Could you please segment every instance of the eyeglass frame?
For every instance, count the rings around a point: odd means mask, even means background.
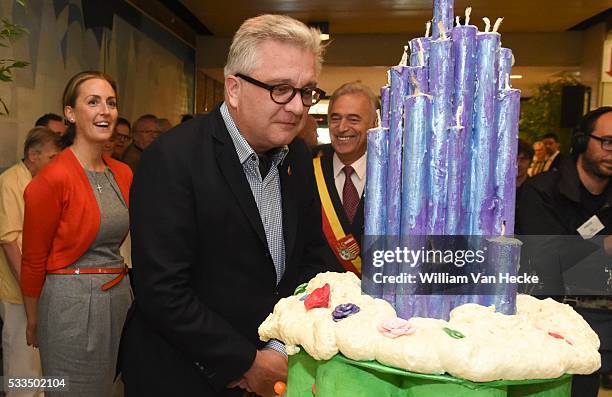
[[[240,78],[252,84],[265,89],[269,91],[271,100],[275,103],[280,105],[284,105],[292,101],[296,94],[300,91],[300,97],[302,101],[303,106],[310,107],[316,104],[326,95],[325,91],[317,87],[312,88],[308,87],[296,88],[288,84],[284,83],[272,85],[267,84],[244,74],[240,73],[236,73],[235,76]],[[274,99],[273,94],[274,89],[280,86],[285,86],[291,88],[292,93],[288,99],[284,102],[280,102]],[[304,95],[308,89],[314,92],[318,93],[318,98],[310,104],[304,103]]]
[[[612,151],[612,137],[603,137],[595,136],[591,134],[590,133],[587,137],[592,138],[600,142],[600,143],[602,150],[608,151]],[[604,148],[604,144],[607,144],[611,145],[610,148]]]

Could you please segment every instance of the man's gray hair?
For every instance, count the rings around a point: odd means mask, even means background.
[[[331,112],[333,105],[334,101],[340,97],[344,95],[350,95],[348,94],[356,95],[358,94],[363,95],[369,100],[370,104],[371,112],[373,121],[376,121],[377,117],[376,111],[379,107],[379,101],[377,97],[369,87],[360,81],[352,81],[344,84],[335,90],[330,98],[329,102],[328,111]]]
[[[264,60],[258,59],[258,48],[261,43],[271,40],[291,45],[311,51],[315,58],[317,76],[321,70],[325,46],[321,42],[319,30],[307,26],[303,23],[288,16],[282,15],[265,14],[247,20],[243,23],[235,34],[229,50],[227,61],[224,70],[224,77],[238,73],[250,74]]]

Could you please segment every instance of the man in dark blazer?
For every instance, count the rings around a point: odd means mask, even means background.
[[[225,70],[225,102],[209,114],[184,123],[163,135],[144,152],[135,176],[131,196],[131,228],[133,265],[136,297],[125,324],[119,361],[127,396],[242,396],[244,389],[262,396],[272,396],[274,382],[286,379],[287,358],[283,345],[277,341],[265,343],[259,340],[257,329],[280,298],[291,295],[297,286],[325,269],[321,260],[326,245],[320,234],[321,226],[310,153],[302,140],[293,140],[304,123],[310,106],[316,103],[324,93],[315,87],[322,60],[319,32],[287,16],[263,15],[246,21],[237,32],[231,46]]]
[[[322,212],[322,222],[323,232],[328,243],[329,255],[336,258],[338,271],[348,270],[360,275],[361,271],[360,247],[364,230],[364,204],[363,195],[366,179],[366,159],[367,131],[375,126],[378,100],[370,88],[360,82],[350,82],[339,87],[331,96],[328,110],[331,145],[323,146],[318,157],[313,160]]]

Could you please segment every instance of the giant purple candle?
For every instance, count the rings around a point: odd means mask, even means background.
[[[386,86],[381,87],[381,127],[389,129],[390,105],[390,89],[389,85],[384,85]]]
[[[471,217],[469,235],[491,235],[493,232],[495,196],[493,181],[493,155],[498,150],[495,146],[496,138],[496,130],[495,99],[497,91],[497,65],[500,36],[497,32],[486,32],[477,34],[476,83],[476,88],[474,103],[474,122],[472,134],[472,151],[470,170],[470,194],[468,203],[469,213]]]
[[[451,179],[457,181],[449,185],[449,208],[446,230],[447,234],[462,234],[467,233],[469,220],[468,207],[470,167],[470,158],[472,154],[470,144],[472,133],[472,120],[475,89],[476,45],[476,37],[478,30],[476,26],[467,25],[465,26],[457,26],[452,30],[453,49],[455,62],[453,112],[456,122],[455,129],[451,131],[451,139],[449,151],[449,159],[456,158],[449,171]],[[467,8],[466,13],[466,23],[468,23],[471,9]]]
[[[406,98],[404,106],[405,111],[403,164],[402,177],[401,235],[426,235],[428,223],[427,208],[427,202],[429,194],[428,183],[428,139],[431,133],[430,126],[432,101],[431,97],[420,92],[420,88],[416,88],[415,94]]]
[[[410,53],[410,66],[427,66],[429,59],[429,54],[431,39],[430,37],[419,37],[409,41]]]
[[[387,216],[386,235],[398,236],[400,232],[401,200],[401,172],[402,150],[403,120],[403,103],[408,90],[408,67],[399,65],[391,68],[390,73],[390,107],[388,161],[387,184]]]
[[[454,14],[454,0],[434,0],[433,20],[432,39],[437,40],[447,32],[450,32],[453,26]]]
[[[520,110],[520,91],[509,86],[509,74],[502,78],[507,86],[498,93],[496,105],[497,145],[496,150],[498,154],[495,163],[495,181],[494,185],[497,202],[495,209],[495,215],[494,234],[512,236],[514,233],[516,187],[517,163],[518,129]]]
[[[411,68],[411,84],[414,94],[406,98],[404,106],[404,143],[402,181],[401,238],[402,246],[412,250],[421,250],[426,244],[426,238],[428,222],[427,207],[429,191],[428,186],[428,141],[431,131],[431,113],[432,101],[431,97],[421,92],[417,76],[424,68]],[[402,318],[409,318],[417,314],[423,314],[423,308],[429,300],[429,296],[421,296],[415,295],[417,285],[405,283],[397,283],[395,307],[398,316]],[[403,263],[398,266],[398,274],[417,274],[421,266],[421,262],[414,264]]]
[[[368,130],[367,137],[366,184],[365,189],[364,218],[364,231],[365,235],[374,236],[381,236],[385,235],[386,229],[386,210],[385,208],[386,196],[388,156],[388,134],[389,132],[387,128],[380,127]]]
[[[446,215],[448,172],[448,135],[449,129],[452,124],[452,101],[453,95],[454,61],[452,55],[452,41],[444,34],[440,39],[431,42],[429,67],[430,93],[433,99],[432,114],[432,131],[430,149],[429,204],[429,216],[428,235],[444,235]]]
[[[362,259],[376,243],[384,239],[386,223],[386,179],[388,156],[388,128],[377,127],[369,130],[367,134],[367,150],[366,177],[364,213],[364,234],[362,244]],[[362,267],[362,274],[363,286],[371,296],[380,298],[383,294],[382,285],[372,282],[377,269],[368,264]]]

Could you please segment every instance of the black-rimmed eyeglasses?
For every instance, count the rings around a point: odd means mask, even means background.
[[[612,151],[612,138],[608,137],[600,137],[592,135],[589,135],[589,137],[594,139],[600,142],[601,144],[602,149],[608,151]]]
[[[288,84],[282,84],[270,85],[237,72],[236,76],[250,83],[265,89],[269,91],[271,99],[276,103],[282,105],[289,103],[299,91],[303,105],[307,107],[314,105],[319,102],[322,97],[325,96],[325,92],[318,88],[308,87],[296,88]]]

